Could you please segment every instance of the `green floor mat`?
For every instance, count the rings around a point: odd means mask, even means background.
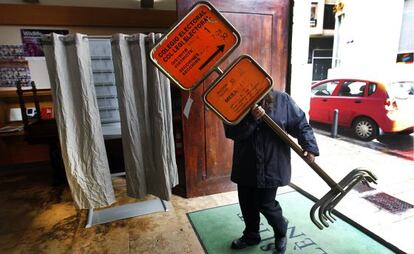
[[[287,234],[288,238],[288,244],[286,253],[321,254],[325,253],[334,254],[371,254],[394,253],[383,245],[366,235],[356,228],[338,218],[337,221],[328,228],[320,230],[313,224],[309,218],[309,212],[311,207],[314,203],[296,191],[294,191],[276,196],[283,209],[284,215],[289,221],[289,226]],[[263,216],[261,218],[261,234],[262,240],[259,245],[249,247],[242,250],[234,250],[230,249],[230,244],[232,240],[241,236],[244,226],[240,209],[238,204],[235,204],[188,213],[188,216],[207,254],[224,254],[228,253],[249,254],[272,253],[274,247],[273,243],[274,239],[272,230]]]

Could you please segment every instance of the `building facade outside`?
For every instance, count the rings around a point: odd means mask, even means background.
[[[310,97],[310,85],[317,81],[329,78],[356,78],[387,82],[392,81],[414,81],[414,66],[413,62],[414,44],[414,0],[397,0],[393,1],[377,0],[366,0],[362,1],[356,0],[316,0],[302,1],[296,0],[293,12],[292,43],[291,69],[292,71],[290,93],[306,113],[309,109]]]
[[[335,26],[333,52],[332,67],[329,71],[328,78],[354,78],[369,79],[386,82],[393,81],[414,80],[414,66],[412,56],[414,49],[414,0],[399,0],[389,1],[367,0],[363,1],[355,0],[341,0],[337,5],[335,16],[336,22]]]

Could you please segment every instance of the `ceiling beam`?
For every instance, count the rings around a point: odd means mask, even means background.
[[[37,5],[15,4],[0,4],[0,25],[20,25],[43,26],[85,26],[108,27],[128,27],[151,28],[168,28],[176,22],[177,18],[176,11],[147,9],[126,9],[110,8],[59,6]]]

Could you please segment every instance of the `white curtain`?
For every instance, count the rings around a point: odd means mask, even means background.
[[[152,194],[166,200],[170,200],[171,194],[171,188],[178,184],[178,176],[176,163],[173,133],[171,99],[169,80],[157,70],[149,60],[149,49],[154,45],[155,41],[161,35],[149,34],[151,35],[138,34],[131,36],[116,33],[111,40],[120,114],[122,139],[124,154],[125,168],[127,180],[127,192],[129,196],[141,198],[148,194]]]
[[[80,209],[104,207],[112,204],[115,200],[104,142],[92,72],[88,40],[81,34],[63,36],[63,35],[52,34],[43,38],[43,44],[50,80],[56,121],[58,126],[59,136],[64,164],[69,184],[76,207]]]

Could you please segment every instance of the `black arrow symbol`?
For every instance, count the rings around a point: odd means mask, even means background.
[[[215,56],[217,56],[220,52],[224,52],[224,49],[225,45],[223,44],[218,46],[217,45],[217,50],[202,64],[199,68],[199,70],[202,70],[209,62],[213,60]]]

